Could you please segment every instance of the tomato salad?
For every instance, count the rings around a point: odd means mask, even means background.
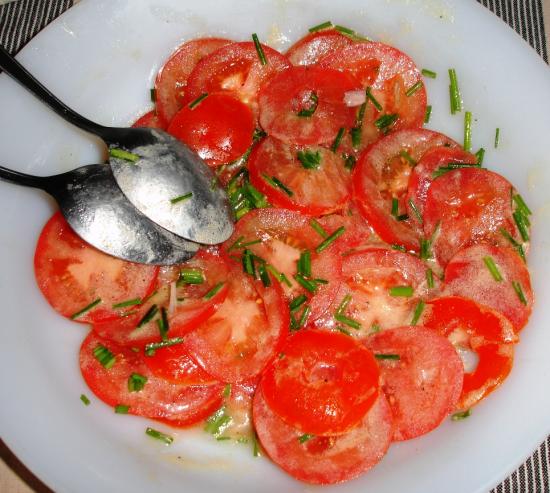
[[[435,77],[396,48],[363,38],[349,29],[327,23],[315,27],[284,54],[260,43],[255,34],[249,42],[203,37],[185,42],[164,64],[155,81],[155,109],[134,124],[166,129],[198,153],[215,172],[220,186],[226,189],[237,220],[233,236],[222,245],[201,248],[194,258],[181,265],[160,268],[123,262],[101,253],[78,239],[58,212],[49,220],[38,241],[35,257],[36,278],[45,298],[61,315],[93,326],[79,351],[81,372],[92,393],[120,413],[136,414],[175,427],[201,426],[216,439],[252,443],[255,456],[261,450],[295,479],[319,485],[355,479],[382,459],[392,442],[412,439],[435,429],[449,414],[456,420],[469,416],[470,410],[503,382],[512,369],[514,348],[531,312],[534,299],[526,263],[531,211],[507,178],[482,167],[482,156],[440,133],[422,128],[429,114],[423,75]],[[455,73],[451,69],[451,110],[460,112]],[[146,432],[170,445],[173,437],[148,427]]]

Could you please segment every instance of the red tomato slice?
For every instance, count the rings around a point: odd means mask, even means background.
[[[327,149],[318,146],[305,148],[284,143],[274,138],[268,137],[261,142],[254,150],[250,158],[249,165],[250,181],[259,190],[266,195],[270,203],[276,206],[315,215],[325,214],[339,210],[345,206],[350,194],[351,174],[344,166],[344,159],[339,155]],[[304,156],[306,152],[305,156],[312,156],[318,160],[318,165],[313,169],[304,167],[298,156]],[[268,182],[274,178],[280,181],[287,189],[283,189]]]
[[[474,369],[468,368],[464,375],[463,390],[456,408],[466,409],[471,407],[485,397],[503,382],[511,370],[513,362],[513,343],[517,341],[513,328],[507,319],[495,311],[487,307],[480,305],[469,299],[457,297],[445,297],[432,300],[427,303],[420,324],[435,330],[450,340],[458,351],[472,351],[476,353],[478,360],[477,365]]]
[[[290,286],[283,281],[281,285],[288,301],[304,294],[308,299],[309,315],[305,321],[310,322],[323,315],[338,292],[341,272],[340,238],[319,254],[315,253],[315,249],[324,240],[311,226],[312,217],[288,210],[267,208],[252,211],[239,220],[232,236],[224,245],[224,249],[233,258],[240,262],[245,248],[264,260],[285,276]],[[329,282],[325,284],[317,284],[314,294],[299,284],[295,277],[297,273],[297,262],[304,250],[309,250],[311,255],[311,279],[321,279]],[[245,247],[241,245],[258,240],[262,241]],[[326,231],[331,235],[336,229]],[[303,304],[299,312],[304,310]],[[273,282],[277,281],[272,276]]]
[[[438,261],[444,265],[462,248],[484,241],[503,242],[501,227],[511,235],[515,235],[515,224],[512,214],[511,197],[512,185],[502,176],[489,170],[476,168],[464,168],[448,172],[434,180],[428,190],[424,215],[424,230],[426,237],[431,238],[437,229],[433,243],[433,251]]]
[[[212,93],[194,107],[185,106],[174,116],[168,127],[168,132],[186,144],[200,156],[209,166],[217,166],[228,163],[238,158],[250,147],[255,126],[253,115],[249,107],[236,98],[227,93]]]
[[[348,128],[354,124],[355,110],[345,105],[344,96],[346,92],[359,89],[358,83],[350,76],[333,69],[321,68],[317,66],[309,67],[291,67],[279,73],[261,88],[259,95],[260,123],[268,134],[290,144],[301,145],[309,145],[333,142],[341,128]],[[308,116],[301,116],[299,112],[314,111]]]
[[[438,147],[425,153],[411,172],[408,183],[408,190],[405,199],[405,205],[410,218],[419,224],[422,224],[425,203],[428,189],[433,180],[433,173],[442,167],[457,163],[468,164],[476,164],[478,160],[476,156],[459,148],[454,148]],[[422,221],[418,218],[419,214]]]
[[[227,294],[226,284],[213,296],[207,299],[203,298],[219,283],[225,282],[229,275],[229,265],[225,259],[216,253],[201,249],[191,260],[170,269],[172,277],[165,272],[164,277],[165,284],[159,286],[156,293],[142,305],[130,307],[119,310],[120,319],[103,323],[94,324],[93,329],[98,335],[123,345],[140,345],[153,342],[159,342],[161,338],[158,323],[163,308],[167,311],[169,326],[167,337],[171,338],[180,337],[196,327],[214,314],[224,300]],[[180,286],[176,286],[180,271],[186,270],[196,271],[202,275],[204,282],[197,284],[189,284],[180,282]],[[157,307],[156,313],[150,321],[139,326],[146,314],[151,310],[153,306]]]
[[[355,43],[334,51],[320,61],[319,66],[339,70],[354,76],[360,83],[362,89],[370,87],[373,96],[381,107],[382,111],[377,110],[371,101],[367,101],[367,106],[371,111],[365,113],[361,129],[362,134],[359,149],[363,149],[389,131],[419,127],[423,125],[426,108],[426,92],[422,82],[422,76],[412,59],[396,48],[376,42]],[[390,126],[380,129],[374,123],[383,115],[396,115],[396,121]],[[412,94],[406,95],[411,90]]]
[[[262,393],[257,391],[253,403],[253,418],[256,431],[263,448],[272,460],[295,479],[315,484],[333,484],[353,479],[371,468],[381,460],[390,445],[393,431],[391,410],[384,395],[380,394],[372,407],[355,428],[342,435],[305,437],[301,431],[285,423],[268,405]]]
[[[254,114],[258,115],[257,100],[259,87],[276,74],[291,65],[286,57],[270,47],[262,45],[267,62],[266,66],[262,64],[253,42],[241,42],[226,45],[207,56],[198,62],[188,79],[187,90],[184,100],[186,105],[203,94],[224,91],[230,91],[251,108]]]
[[[427,328],[415,326],[404,326],[378,333],[367,339],[365,344],[378,358],[395,356],[399,359],[378,359],[381,377],[381,386],[391,406],[394,418],[395,428],[393,439],[398,441],[411,439],[423,435],[436,428],[455,407],[461,395],[464,371],[462,362],[452,344],[444,337]]]
[[[290,47],[286,53],[287,57],[293,65],[313,65],[317,63],[326,56],[337,50],[349,45],[353,44],[353,40],[349,37],[342,34],[334,29],[327,29],[311,33],[302,38]]]
[[[141,127],[156,128],[164,130],[166,129],[166,125],[160,120],[156,112],[154,110],[147,113],[142,116],[136,121],[133,123],[132,127],[136,128],[137,127]]]
[[[144,362],[145,356],[101,338],[91,332],[83,342],[80,352],[80,368],[85,381],[94,394],[109,406],[124,405],[130,406],[127,413],[162,420],[174,426],[188,426],[203,420],[220,406],[222,399],[223,384],[203,385],[180,385],[171,383],[154,375]],[[94,350],[100,345],[108,349],[116,359],[114,365],[108,369],[103,366],[94,355]],[[147,380],[141,391],[129,391],[128,380],[133,373],[144,376]]]
[[[445,293],[469,298],[492,308],[508,318],[518,333],[526,325],[532,310],[534,298],[530,280],[530,275],[526,265],[516,252],[507,247],[499,247],[487,244],[480,244],[462,250],[452,258],[445,270]],[[501,281],[496,281],[486,264],[487,259],[492,259],[502,279]]]
[[[415,309],[420,299],[430,295],[432,290],[428,289],[426,273],[428,267],[414,255],[384,248],[366,248],[344,256],[342,267],[343,282],[338,293],[331,306],[324,316],[315,321],[315,326],[324,329],[347,331],[353,338],[366,339],[375,331],[411,324]],[[348,298],[345,308],[341,310],[341,304]],[[434,276],[435,288],[439,283],[436,276]]]
[[[156,103],[158,118],[166,128],[175,115],[182,107],[187,84],[187,80],[190,74],[198,62],[203,58],[225,45],[232,43],[230,40],[219,38],[198,38],[185,43],[178,48],[169,58],[158,73],[155,83]]]
[[[118,311],[111,306],[124,300],[136,298],[145,298],[153,290],[159,269],[156,267],[122,261],[99,251],[86,243],[74,233],[60,212],[56,212],[44,227],[38,240],[34,260],[35,275],[39,287],[50,305],[63,316],[71,318],[78,322],[97,322],[115,319],[119,317]],[[98,303],[80,315],[76,315],[94,302]]]
[[[415,224],[410,219],[400,221],[395,217],[391,215],[393,199],[397,199],[399,204],[398,215],[404,214],[405,210],[404,200],[410,175],[413,165],[408,158],[418,162],[428,150],[438,147],[459,147],[456,142],[442,134],[424,129],[398,131],[381,139],[367,148],[361,156],[353,172],[352,193],[357,203],[359,210],[382,239],[388,243],[402,245],[408,250],[417,251],[420,233],[415,229]]]
[[[228,293],[227,298],[215,314],[195,330],[186,336],[185,345],[194,359],[209,373],[225,382],[239,382],[250,379],[260,374],[264,368],[275,355],[288,329],[289,321],[288,312],[282,293],[276,284],[266,288],[258,281],[254,281],[239,268],[235,267],[228,278]]]
[[[379,372],[372,353],[351,338],[341,334],[314,330],[303,330],[289,338],[281,350],[282,355],[266,370],[260,383],[260,387],[269,407],[289,425],[305,433],[317,435],[335,435],[347,432],[361,421],[374,403],[378,394],[378,384]]]

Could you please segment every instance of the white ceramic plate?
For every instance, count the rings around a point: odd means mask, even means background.
[[[308,0],[239,1],[201,0],[83,0],[34,39],[18,58],[56,94],[75,109],[103,124],[128,124],[148,108],[149,89],[162,62],[182,40],[203,35],[225,35],[241,41],[254,32],[277,48],[284,48],[304,34],[307,28],[328,19],[404,49],[419,65],[439,72],[438,79],[426,81],[433,114],[430,126],[461,141],[463,117],[449,115],[447,68],[456,67],[465,105],[474,114],[473,145],[487,148],[486,164],[512,180],[534,210],[533,239],[530,263],[538,303],[517,349],[514,371],[501,389],[474,410],[472,417],[461,423],[448,422],[426,437],[390,447],[390,452],[376,468],[359,479],[324,491],[429,492],[465,493],[486,491],[515,469],[549,433],[550,331],[550,304],[543,302],[550,277],[550,223],[548,139],[550,135],[550,70],[518,35],[472,0]],[[87,328],[62,319],[51,310],[34,284],[32,264],[34,246],[41,228],[55,207],[41,192],[0,183],[0,262],[1,266],[0,425],[2,437],[19,458],[55,491],[168,492],[172,491],[277,492],[310,491],[316,489],[292,480],[265,459],[254,458],[246,446],[212,440],[199,431],[177,432],[174,445],[166,447],[144,435],[147,420],[117,414],[91,396],[80,376],[77,351]],[[0,78],[0,163],[23,171],[46,175],[101,160],[103,151],[96,140],[70,128],[2,74]],[[495,150],[492,145],[496,126],[501,128],[501,145]],[[85,408],[78,398],[82,392],[92,397],[92,404]]]

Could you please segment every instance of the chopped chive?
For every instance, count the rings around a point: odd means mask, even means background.
[[[475,154],[475,155],[477,158],[476,164],[479,166],[481,166],[483,162],[485,154],[485,150],[484,148],[480,148]]]
[[[424,119],[424,123],[429,123],[431,117],[432,109],[432,105],[427,105],[426,108]]]
[[[523,199],[520,194],[517,194],[513,195],[513,200],[516,204],[517,208],[520,212],[526,216],[532,215],[532,212],[527,205]]]
[[[336,230],[315,248],[316,253],[320,253],[324,250],[329,246],[345,232],[345,227],[341,226],[343,227],[340,227]]]
[[[298,440],[300,444],[302,444],[313,438],[314,438],[315,435],[305,433],[305,434],[302,435],[298,437]]]
[[[431,70],[423,68],[421,71],[422,75],[426,77],[428,77],[434,79],[437,77],[437,73]]]
[[[406,252],[406,250],[405,246],[397,244],[392,244],[391,247],[394,251],[395,250],[403,252]]]
[[[94,308],[102,302],[101,298],[98,298],[92,302],[88,305],[83,308],[72,315],[70,317],[71,320],[74,320],[80,317],[88,312]]]
[[[169,330],[169,324],[167,315],[167,311],[165,307],[161,307],[161,317],[156,321],[159,331],[159,332],[163,341],[167,340],[167,334]]]
[[[228,414],[225,406],[222,406],[210,416],[206,420],[204,430],[212,435],[217,436],[221,435],[229,426],[233,422],[232,417]]]
[[[135,298],[133,299],[127,300],[119,303],[113,304],[112,307],[114,309],[123,308],[131,306],[140,305],[142,302],[140,298]]]
[[[400,360],[400,355],[396,354],[374,354],[375,358],[381,360]]]
[[[397,198],[392,198],[392,202],[391,213],[392,216],[397,217],[398,213],[399,203]]]
[[[460,163],[449,163],[445,166],[441,166],[436,169],[432,174],[432,178],[437,178],[445,174],[450,171],[466,168],[473,168],[478,167],[478,164]]]
[[[302,275],[298,274],[297,273],[294,277],[294,278],[303,288],[312,293],[315,293],[317,290],[317,284],[311,280],[305,279]]]
[[[354,329],[359,330],[360,330],[362,326],[361,323],[342,314],[337,312],[338,313],[334,314],[334,319],[339,322]]]
[[[253,41],[260,61],[263,66],[267,65],[268,62],[263,49],[256,33],[253,33],[252,36]]]
[[[207,293],[203,296],[203,299],[208,300],[214,297],[222,288],[224,284],[224,282],[219,282]]]
[[[330,147],[331,151],[336,152],[340,144],[345,133],[345,128],[341,127],[338,132],[334,141]]]
[[[128,392],[138,392],[142,390],[147,382],[148,378],[138,373],[133,372],[128,379]]]
[[[380,130],[384,133],[387,133],[390,127],[396,122],[398,118],[398,114],[384,114],[376,120],[375,119],[374,125]]]
[[[371,87],[367,87],[366,90],[366,98],[371,101],[377,110],[381,112],[383,109],[383,107],[381,105],[374,96],[371,91]]]
[[[355,31],[351,29],[344,26],[339,25],[335,25],[337,26],[334,26],[335,30],[336,30],[344,34],[354,35],[355,33]]]
[[[227,383],[224,388],[223,393],[223,397],[227,398],[231,396],[231,383]]]
[[[399,156],[408,162],[413,167],[417,165],[417,161],[413,159],[411,155],[405,150],[401,150],[399,154]]]
[[[465,151],[470,152],[472,145],[471,141],[472,139],[472,113],[469,111],[465,111],[464,118],[464,143],[463,147]]]
[[[352,335],[351,332],[346,329],[340,325],[336,325],[334,328],[340,332],[348,336],[350,336]]]
[[[289,308],[291,312],[294,312],[307,301],[307,298],[303,293],[292,300],[289,304]]]
[[[155,103],[157,98],[156,92],[156,88],[151,88],[150,91],[150,98],[151,102]]]
[[[167,445],[170,445],[174,441],[173,437],[170,436],[154,429],[149,427],[148,426],[145,432],[148,436],[150,436],[156,439],[161,441]]]
[[[258,265],[258,272],[261,280],[264,287],[270,287],[272,283],[267,270],[265,264],[262,263]]]
[[[512,285],[519,299],[522,304],[527,305],[527,301],[520,283],[518,281],[514,281],[513,280]]]
[[[308,250],[304,250],[306,251],[301,252],[298,262],[297,268],[297,272],[302,275],[306,277],[311,277],[311,252]]]
[[[351,139],[353,148],[356,149],[360,146],[361,140],[361,131],[362,131],[361,127],[354,127],[350,129],[350,131]]]
[[[168,347],[178,344],[183,343],[184,339],[183,337],[174,337],[176,338],[171,338],[164,341],[146,344],[144,349],[147,356],[152,356],[157,349]]]
[[[290,287],[292,286],[286,275],[284,273],[280,273],[275,267],[270,264],[266,264],[265,266],[266,270],[270,272],[278,281],[278,282],[282,282],[286,284],[289,288]]]
[[[154,318],[158,311],[158,306],[154,303],[147,311],[137,325],[137,329],[142,327],[148,323]]]
[[[119,404],[114,407],[114,412],[117,414],[127,414],[129,410],[129,406],[127,405],[126,405]]]
[[[316,93],[315,92],[311,92],[309,99],[310,104],[308,108],[304,108],[300,110],[297,114],[298,117],[308,117],[312,116],[315,112],[317,108],[318,104],[318,97]]]
[[[525,254],[523,247],[520,243],[516,241],[508,231],[503,228],[500,228],[500,231],[503,236],[512,244],[517,251],[520,256],[524,261],[525,263],[526,259]]]
[[[423,83],[422,81],[418,81],[405,92],[406,96],[409,97],[413,95],[420,89],[423,87]]]
[[[431,247],[430,241],[423,238],[421,239],[420,240],[420,248],[419,257],[420,259],[427,260],[431,258],[432,256],[430,247]]]
[[[342,314],[347,308],[352,299],[352,295],[348,294],[346,295],[345,295],[342,301],[338,307],[335,313],[338,314]]]
[[[278,179],[275,177],[270,177],[264,174],[262,174],[262,176],[266,182],[270,185],[275,188],[278,188],[284,191],[289,197],[293,197],[293,192],[285,185]]]
[[[358,34],[353,30],[349,28],[339,25],[335,25],[334,28],[336,30],[342,34],[356,41],[358,40],[361,41],[369,41],[369,38],[366,37]]]
[[[217,442],[218,441],[222,441],[231,440],[231,437],[227,436],[220,436],[216,437]]]
[[[321,155],[319,151],[313,152],[309,150],[303,151],[297,151],[297,157],[300,162],[305,169],[315,169],[319,168],[321,161]]]
[[[170,198],[170,203],[173,204],[174,204],[190,199],[193,195],[192,191],[188,193],[171,199]]]
[[[416,205],[412,199],[408,199],[410,200],[408,202],[411,209],[418,220],[420,224],[423,224],[423,218],[421,214]]]
[[[93,354],[97,361],[106,369],[110,369],[116,362],[116,358],[114,354],[107,348],[101,344],[99,344],[93,349]]]
[[[83,403],[83,404],[87,406],[91,403],[89,399],[86,395],[82,394],[81,393],[80,399]]]
[[[398,297],[412,297],[414,293],[414,288],[411,286],[395,286],[390,288],[389,292],[391,296]]]
[[[431,268],[428,268],[426,271],[426,276],[427,286],[429,289],[433,289],[435,285],[434,281],[433,272]]]
[[[345,159],[344,164],[345,169],[348,169],[346,170],[351,171],[354,167],[356,163],[356,158],[351,154],[347,155],[343,155],[344,159]]]
[[[378,323],[374,323],[371,327],[370,331],[372,332],[370,333],[376,333],[380,331],[381,329],[380,325]]]
[[[456,70],[452,67],[449,71],[450,85],[451,110],[452,115],[462,110],[462,104],[460,92],[457,79]]]
[[[250,250],[246,249],[245,249],[243,253],[242,260],[243,271],[247,274],[250,275],[255,278],[256,276],[256,272],[254,262],[254,258]]]
[[[300,328],[304,326],[311,311],[311,310],[310,306],[305,306],[300,317],[300,319],[298,323],[298,328]]]
[[[253,455],[254,457],[258,457],[261,456],[261,451],[258,439],[256,432],[254,432],[252,437],[253,445]]]
[[[513,211],[513,216],[514,220],[522,238],[522,240],[526,242],[529,241],[529,236],[528,225],[527,223],[528,219],[519,210]]]
[[[484,256],[483,260],[487,268],[491,274],[495,281],[500,282],[504,279],[503,278],[497,266],[492,257],[488,256]]]
[[[179,275],[178,281],[181,281],[182,284],[201,284],[205,282],[205,279],[201,271],[197,269],[181,269]]]
[[[422,314],[425,307],[425,302],[422,300],[420,300],[417,305],[415,309],[411,323],[411,325],[416,325],[418,322]]]
[[[312,219],[309,224],[322,238],[327,238],[328,234],[321,225],[321,224],[314,219]]]
[[[312,279],[313,282],[319,284],[329,284],[329,281],[324,279],[318,278],[314,278],[316,279]]]
[[[307,30],[311,33],[313,33],[322,30],[322,29],[331,28],[333,27],[333,25],[331,21],[327,21],[312,27]]]
[[[500,128],[496,128],[495,135],[494,144],[494,148],[497,148],[499,144],[500,140]]]
[[[468,410],[460,412],[455,413],[451,416],[451,420],[454,421],[460,421],[467,418],[471,415],[471,411],[469,408]]]
[[[117,159],[121,159],[127,161],[134,162],[134,163],[140,160],[141,159],[139,155],[129,152],[119,148],[110,148],[109,151],[109,156]]]
[[[203,93],[194,100],[188,104],[189,109],[193,110],[195,108],[205,99],[208,97],[208,93]]]

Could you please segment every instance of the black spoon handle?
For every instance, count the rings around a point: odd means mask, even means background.
[[[42,102],[48,106],[55,112],[70,123],[84,130],[102,137],[107,128],[93,122],[85,118],[64,104],[37,80],[17,61],[0,45],[0,68],[29,91]]]
[[[0,166],[0,179],[20,185],[32,187],[41,189],[45,191],[49,192],[50,186],[50,182],[49,177],[40,177],[19,172]]]

